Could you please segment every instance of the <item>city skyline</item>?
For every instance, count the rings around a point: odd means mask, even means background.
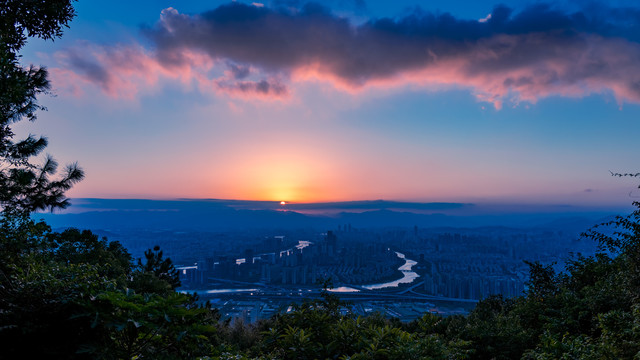
[[[55,97],[39,98],[49,111],[40,113],[36,123],[16,124],[17,132],[43,134],[51,140],[47,150],[63,163],[77,161],[86,170],[87,178],[68,192],[70,197],[137,198],[206,198],[305,202],[321,202],[380,199],[406,201],[448,201],[482,203],[540,203],[585,205],[628,205],[633,198],[634,180],[611,177],[610,172],[636,172],[640,104],[640,32],[637,26],[640,10],[629,1],[555,4],[508,2],[437,1],[420,10],[414,2],[329,1],[320,6],[297,1],[237,2],[186,1],[178,3],[148,0],[132,4],[119,1],[77,2],[77,16],[60,40],[49,42],[30,40],[22,61],[49,67]]]

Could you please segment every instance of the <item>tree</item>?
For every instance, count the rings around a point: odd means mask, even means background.
[[[34,0],[28,1],[0,0],[0,207],[2,211],[0,219],[0,337],[10,345],[3,349],[4,356],[22,355],[24,340],[32,336],[39,338],[46,333],[46,338],[37,349],[50,354],[68,353],[68,348],[73,348],[74,341],[63,342],[54,334],[62,334],[78,338],[76,331],[83,326],[74,321],[65,321],[53,334],[51,325],[67,319],[78,307],[68,300],[85,293],[89,289],[111,281],[100,274],[98,267],[71,263],[61,263],[56,259],[51,230],[46,224],[33,222],[29,217],[31,211],[66,207],[69,203],[64,194],[72,185],[83,178],[83,172],[76,164],[70,165],[58,179],[50,179],[57,171],[58,163],[48,155],[41,165],[34,164],[31,159],[41,153],[47,145],[47,138],[30,136],[21,140],[15,140],[12,125],[23,120],[35,121],[37,111],[45,109],[37,102],[38,95],[49,93],[50,85],[46,68],[33,66],[22,67],[19,52],[30,37],[52,40],[62,35],[62,30],[75,15],[71,0]]]
[[[171,259],[163,257],[163,253],[158,245],[152,249],[148,249],[145,253],[145,262],[138,258],[138,265],[132,276],[131,287],[140,293],[167,293],[172,292],[180,286],[179,273],[172,263]]]
[[[37,119],[36,111],[45,109],[37,102],[37,96],[49,93],[50,85],[46,68],[33,66],[23,67],[19,62],[20,57],[19,53],[30,36],[50,40],[60,37],[63,29],[75,15],[73,0],[33,0],[29,1],[1,0],[0,5],[0,204],[5,214],[9,212],[23,214],[37,210],[63,208],[70,205],[64,194],[74,184],[84,177],[82,169],[76,164],[68,165],[62,175],[57,179],[49,179],[57,172],[58,164],[50,155],[39,165],[32,163],[30,159],[42,153],[47,144],[45,136],[37,138],[31,135],[24,139],[16,141],[11,126],[24,119],[31,121]]]
[[[195,297],[173,291],[165,296],[154,294],[138,294],[133,291],[104,291],[89,299],[84,300],[84,308],[88,313],[85,318],[91,322],[90,327],[100,335],[94,337],[80,347],[80,351],[91,355],[91,358],[108,359],[134,359],[139,358],[162,359],[192,359],[212,353],[214,341],[211,340],[217,332],[216,325],[219,319],[218,313],[209,309],[209,304],[198,305]]]
[[[198,304],[196,296],[178,293],[173,290],[179,286],[178,273],[169,259],[157,248],[146,253],[146,262],[135,267],[128,252],[118,242],[108,242],[90,232],[73,229],[55,233],[46,223],[33,221],[30,216],[33,211],[66,207],[70,204],[64,193],[83,177],[83,171],[75,164],[69,165],[60,177],[54,178],[59,164],[48,155],[41,165],[33,164],[32,158],[40,154],[48,144],[46,138],[30,136],[22,140],[15,140],[12,125],[23,120],[35,121],[37,112],[44,109],[38,102],[37,97],[50,91],[47,68],[19,65],[20,51],[30,36],[53,40],[61,35],[63,29],[74,16],[73,0],[0,0],[0,208],[0,335],[2,342],[2,358],[86,359],[155,358],[197,358],[211,353],[218,315],[208,304]]]
[[[2,354],[8,358],[90,358],[76,354],[79,347],[99,335],[91,328],[89,319],[84,316],[87,312],[83,302],[102,292],[123,287],[130,272],[130,255],[117,243],[107,243],[88,231],[67,230],[61,233],[52,232],[48,225],[28,220],[13,223],[3,222],[0,232],[0,252],[2,256],[0,268],[0,337],[3,341]],[[39,339],[35,345],[33,339]]]

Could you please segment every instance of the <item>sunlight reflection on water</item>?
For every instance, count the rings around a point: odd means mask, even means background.
[[[404,254],[397,252],[396,251],[396,255],[401,259],[405,259],[405,263],[397,269],[402,272],[403,276],[402,278],[391,282],[369,285],[361,285],[361,287],[369,290],[373,290],[391,287],[397,287],[401,284],[406,284],[411,283],[420,276],[418,274],[411,270],[413,266],[417,264],[417,262],[413,260],[407,259]]]

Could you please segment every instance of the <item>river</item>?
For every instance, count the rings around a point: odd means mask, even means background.
[[[391,287],[397,287],[401,284],[406,284],[411,283],[420,276],[416,272],[412,271],[412,267],[418,263],[413,260],[407,259],[404,254],[397,252],[396,251],[396,255],[400,258],[405,260],[404,264],[398,268],[403,274],[403,278],[393,281],[384,283],[369,285],[360,285],[363,289],[374,290],[381,289]]]
[[[402,273],[403,277],[397,280],[389,282],[369,285],[356,285],[357,287],[369,290],[374,290],[392,287],[397,287],[401,284],[407,284],[411,283],[420,276],[416,272],[412,271],[412,267],[418,263],[412,259],[407,259],[405,255],[399,252],[395,252],[398,257],[405,260],[405,263],[398,268]],[[259,291],[256,289],[218,289],[214,290],[199,290],[198,293],[219,293],[242,292],[248,292]],[[359,292],[358,289],[346,286],[329,289],[328,290],[332,292],[346,293],[351,292]],[[306,241],[300,241],[296,248],[300,249],[309,246],[310,242]],[[293,248],[280,252],[280,256],[289,251],[293,251]],[[195,292],[191,290],[189,291],[182,291],[185,292]],[[244,259],[237,259],[243,261],[244,263]]]

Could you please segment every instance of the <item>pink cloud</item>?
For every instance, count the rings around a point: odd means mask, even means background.
[[[168,82],[178,83],[186,90],[197,90],[201,92],[240,98],[261,98],[266,100],[281,99],[288,97],[288,89],[277,77],[271,76],[255,79],[236,79],[236,75],[228,70],[220,70],[226,68],[224,62],[215,60],[200,52],[192,51],[185,51],[180,54],[181,61],[177,63],[169,63],[161,61],[152,53],[138,45],[109,47],[83,43],[77,47],[56,53],[55,57],[59,66],[50,69],[56,88],[76,96],[83,96],[85,87],[97,86],[108,96],[119,99],[132,100],[142,95],[156,92]]]
[[[580,97],[596,94],[612,94],[620,105],[626,102],[640,103],[640,43],[623,37],[599,34],[596,30],[616,28],[595,24],[592,29],[573,20],[579,17],[542,6],[532,7],[512,17],[510,8],[497,7],[486,19],[469,21],[455,19],[448,15],[416,14],[399,20],[379,19],[356,27],[322,9],[311,7],[295,13],[278,12],[264,7],[229,4],[202,15],[185,15],[172,8],[164,9],[155,28],[146,30],[146,34],[155,45],[154,51],[135,45],[110,47],[84,44],[55,55],[60,66],[52,70],[56,85],[79,95],[85,86],[97,86],[109,96],[127,99],[158,91],[168,83],[178,83],[186,89],[221,96],[244,99],[284,100],[291,95],[289,86],[296,83],[317,82],[329,84],[337,90],[352,94],[361,93],[370,89],[393,89],[409,86],[431,89],[468,88],[479,101],[492,103],[497,110],[506,104],[532,103],[549,96]]]
[[[558,96],[579,98],[593,94],[611,93],[620,104],[625,102],[640,103],[640,70],[637,63],[640,58],[640,45],[621,39],[607,39],[594,35],[585,38],[583,43],[577,46],[558,49],[559,56],[551,56],[546,59],[490,69],[480,63],[491,63],[506,55],[486,52],[486,44],[481,43],[474,49],[460,56],[443,58],[419,69],[406,70],[392,76],[371,78],[364,83],[357,83],[337,75],[328,67],[317,63],[295,69],[291,78],[295,81],[313,81],[329,83],[337,89],[348,93],[355,94],[371,89],[391,89],[404,87],[410,85],[431,89],[452,88],[468,88],[479,101],[492,103],[499,110],[505,102],[516,105],[522,102],[535,103],[540,99],[552,96]],[[537,34],[523,36],[504,36],[488,39],[487,42],[500,43],[505,53],[512,51],[515,46],[535,46],[544,42]]]

